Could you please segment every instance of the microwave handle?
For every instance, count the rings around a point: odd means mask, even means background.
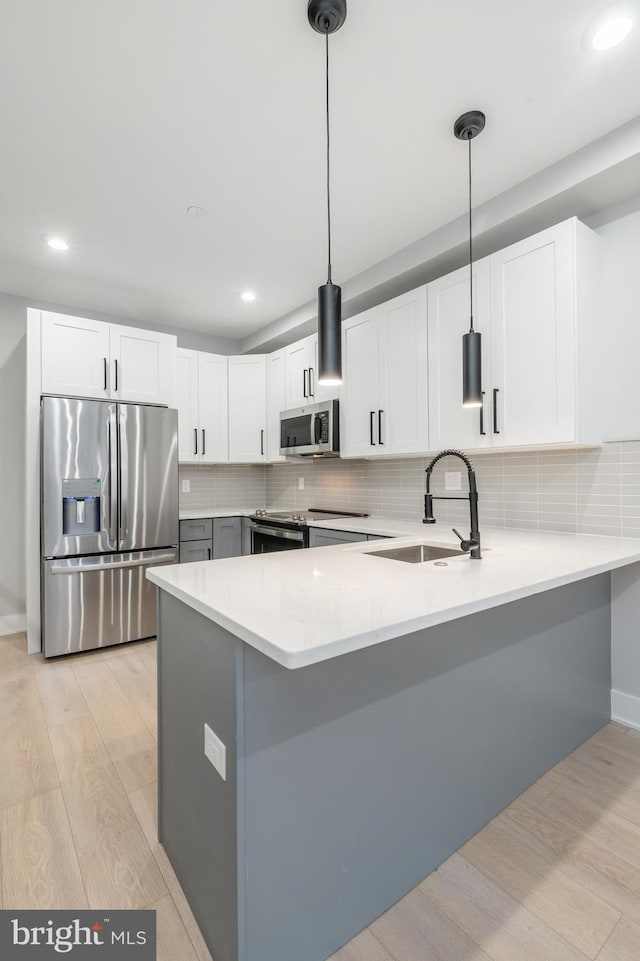
[[[313,414],[314,420],[313,434],[314,442],[316,445],[320,444],[322,433],[322,425],[321,418],[320,414],[317,412]]]

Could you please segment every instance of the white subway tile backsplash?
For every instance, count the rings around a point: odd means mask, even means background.
[[[529,451],[517,453],[480,454],[471,458],[477,475],[481,527],[513,527],[518,529],[594,533],[640,537],[640,441],[629,441],[581,451]],[[405,520],[418,520],[422,517],[426,467],[431,458],[404,458],[384,461],[345,461],[334,459],[307,461],[265,467],[248,465],[180,466],[180,480],[190,479],[190,494],[180,494],[180,509],[262,506],[287,509],[316,507],[367,512]],[[444,523],[467,525],[468,511],[467,501],[435,500],[434,515]],[[445,471],[462,471],[463,493],[466,487],[466,469],[458,459],[448,457],[439,462],[433,473],[431,486],[434,495],[443,495]],[[299,489],[298,478],[304,478],[304,490]]]

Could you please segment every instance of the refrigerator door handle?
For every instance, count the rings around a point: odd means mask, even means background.
[[[83,574],[89,572],[112,570],[135,567],[150,566],[162,563],[172,560],[177,561],[177,553],[168,553],[159,555],[145,560],[140,559],[127,561],[115,562],[97,563],[92,565],[74,566],[52,566],[49,572],[53,575],[72,575]]]
[[[114,515],[117,515],[117,461],[114,456],[114,449],[113,436],[117,431],[117,425],[115,419],[115,407],[107,423],[108,460],[109,468],[108,491],[107,495],[108,505],[108,537],[113,547],[117,546],[116,539],[117,535],[114,529]]]
[[[127,444],[123,442],[123,433],[127,426],[123,421],[124,415],[120,407],[118,413],[118,440],[117,445],[118,475],[118,521],[119,525],[118,536],[118,549],[122,549],[128,535],[128,513],[127,494],[129,487],[129,469]]]

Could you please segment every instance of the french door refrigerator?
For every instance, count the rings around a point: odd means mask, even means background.
[[[49,657],[97,648],[151,636],[156,634],[156,590],[145,577],[147,567],[178,562],[178,518],[177,411],[168,408],[47,396],[42,401],[41,463],[42,629],[44,656]]]

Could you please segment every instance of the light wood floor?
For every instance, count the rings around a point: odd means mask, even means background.
[[[156,838],[156,665],[154,640],[47,662],[39,656],[28,657],[23,634],[0,640],[0,908],[152,907],[158,911],[158,961],[212,961],[165,853]],[[640,734],[611,723],[535,784],[402,900],[332,957],[336,961],[640,961]]]

